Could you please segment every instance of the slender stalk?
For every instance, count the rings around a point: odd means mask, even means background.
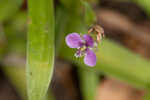
[[[86,69],[79,68],[79,74],[80,82],[80,86],[83,98],[83,100],[95,100],[96,98],[96,90],[98,86],[99,83],[100,85],[99,77],[100,76],[95,73],[94,72],[85,70]]]

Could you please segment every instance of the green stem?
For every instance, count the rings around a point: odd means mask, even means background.
[[[80,86],[82,92],[83,98],[83,100],[95,100],[96,98],[95,99],[96,95],[96,91],[97,87],[100,82],[99,79],[99,75],[98,75],[95,73],[91,71],[88,71],[84,69],[79,68]]]

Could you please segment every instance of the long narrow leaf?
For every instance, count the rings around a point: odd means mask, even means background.
[[[54,23],[53,4],[53,0],[28,0],[29,16],[29,30],[28,35],[27,54],[27,82],[28,94],[29,100],[44,100],[48,89],[49,83],[50,83],[53,71],[54,59]]]
[[[97,53],[97,63],[95,67],[93,68],[88,68],[90,69],[94,69],[97,71],[102,72],[108,75],[109,76],[114,77],[120,80],[127,82],[127,83],[132,85],[135,87],[139,88],[143,88],[147,89],[148,86],[149,88],[150,78],[150,63],[148,60],[141,58],[143,57],[137,56],[138,55],[132,53],[124,48],[116,44],[112,41],[108,40],[103,40],[103,42],[99,47],[99,49]],[[60,51],[66,51],[67,53],[67,55],[66,55],[62,53],[61,52],[61,56],[65,57],[66,59],[73,60],[74,63],[81,65],[79,66],[84,66],[82,59],[77,59],[74,57],[74,53],[73,50],[69,49],[69,48],[64,46],[64,48]]]

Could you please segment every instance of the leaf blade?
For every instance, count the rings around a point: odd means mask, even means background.
[[[28,34],[27,53],[27,70],[26,72],[27,76],[27,80],[28,96],[29,100],[42,100],[45,98],[47,90],[48,90],[49,83],[50,83],[53,71],[54,61],[54,19],[53,4],[53,0],[30,0],[28,1],[29,13],[29,29]]]

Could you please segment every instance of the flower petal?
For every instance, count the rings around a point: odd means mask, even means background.
[[[92,50],[88,49],[86,53],[86,56],[84,58],[84,63],[89,66],[91,66],[91,67],[96,65],[96,56],[94,52]]]
[[[79,34],[77,33],[72,33],[66,36],[66,44],[71,48],[77,48],[81,46],[82,40]]]
[[[85,34],[84,36],[83,34],[83,38],[84,38],[86,42],[86,46],[94,47],[92,46],[94,46],[94,42],[92,37],[89,35]]]

